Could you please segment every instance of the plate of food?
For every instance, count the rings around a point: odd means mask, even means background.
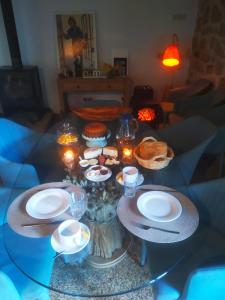
[[[96,165],[88,168],[84,173],[86,178],[91,181],[98,182],[104,181],[110,178],[112,174],[111,170],[108,167],[100,165]]]
[[[120,164],[120,162],[118,159],[118,149],[114,146],[107,146],[102,148],[100,147],[92,147],[85,149],[83,153],[84,158],[83,160],[81,156],[79,162],[80,166],[85,168],[85,167],[99,164],[100,165],[111,166]]]

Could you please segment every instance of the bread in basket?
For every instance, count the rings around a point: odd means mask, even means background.
[[[173,158],[174,157],[174,153],[172,149],[164,142],[158,141],[155,138],[151,137],[145,137],[141,142],[134,150],[134,155],[140,165],[148,169],[157,170],[161,169],[166,167]]]

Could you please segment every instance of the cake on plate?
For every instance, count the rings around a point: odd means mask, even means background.
[[[107,128],[105,124],[100,122],[94,122],[87,124],[84,128],[83,134],[85,137],[92,138],[97,138],[106,136],[107,132]]]

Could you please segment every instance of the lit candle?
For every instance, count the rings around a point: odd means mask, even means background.
[[[133,151],[132,147],[126,146],[122,149],[122,159],[123,163],[131,163],[133,159],[132,153],[133,155]]]
[[[123,151],[123,156],[126,158],[130,158],[132,155],[132,149],[128,148],[124,148]]]
[[[66,150],[63,155],[63,161],[68,168],[71,169],[73,168],[75,160],[75,155],[73,151],[71,150]]]

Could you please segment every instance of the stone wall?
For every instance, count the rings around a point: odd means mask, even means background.
[[[195,30],[194,32],[192,44],[192,52],[189,71],[188,81],[192,81],[201,78],[207,78],[212,80],[216,86],[225,86],[225,0],[199,0],[197,17]]]

